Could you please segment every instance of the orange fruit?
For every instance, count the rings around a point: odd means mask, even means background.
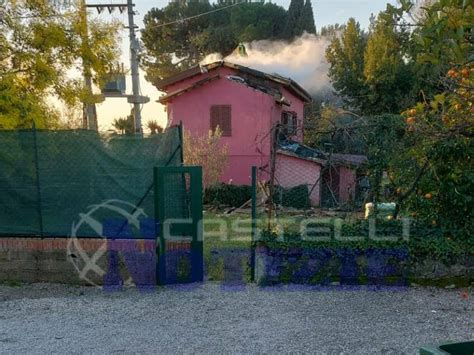
[[[465,69],[462,69],[461,73],[464,78],[470,77],[469,76],[470,72],[467,68],[463,68]]]
[[[431,200],[429,199],[432,199],[432,194],[431,193],[427,193],[426,195],[425,193],[425,197],[424,195],[425,199]]]
[[[409,125],[413,125],[414,124],[416,120],[415,117],[409,117],[406,119],[406,123]]]

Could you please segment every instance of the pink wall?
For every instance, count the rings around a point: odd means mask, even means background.
[[[276,184],[286,188],[306,184],[311,192],[310,197],[312,206],[319,206],[320,202],[320,177],[321,167],[318,163],[303,159],[289,156],[282,154],[277,154],[275,177],[276,181]]]
[[[182,121],[185,130],[197,135],[207,135],[210,128],[210,109],[212,105],[231,105],[232,127],[232,137],[222,137],[222,142],[229,146],[229,166],[220,180],[227,183],[231,179],[234,184],[250,184],[251,165],[255,165],[260,167],[268,165],[270,150],[270,133],[271,123],[280,120],[282,107],[277,104],[272,96],[227,79],[226,75],[238,75],[237,71],[224,67],[208,72],[169,86],[166,91],[171,92],[209,76],[220,75],[219,79],[212,81],[172,99],[167,103],[168,125],[177,124]],[[290,107],[284,106],[284,110],[297,111],[299,127],[302,127],[304,103],[285,89],[282,89],[283,95],[293,103]],[[301,133],[298,139],[302,139]]]
[[[356,183],[356,169],[350,169],[344,166],[339,166],[339,201],[342,205],[351,201],[354,201],[355,197]]]

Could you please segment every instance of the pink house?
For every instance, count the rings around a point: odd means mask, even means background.
[[[195,135],[206,135],[217,126],[223,131],[222,141],[229,147],[229,156],[228,167],[221,178],[221,182],[239,184],[250,184],[251,166],[259,167],[263,177],[267,179],[270,169],[270,158],[272,129],[279,123],[286,138],[297,144],[302,144],[303,138],[304,105],[311,101],[311,96],[299,85],[291,79],[265,73],[225,61],[220,61],[215,63],[195,67],[163,80],[155,84],[159,90],[166,93],[157,100],[166,105],[168,117],[168,125],[183,123],[183,128]],[[307,159],[282,149],[276,154],[275,173],[276,183],[283,187],[291,187],[303,184],[308,185],[312,204],[319,205],[321,189],[319,184],[321,168],[325,163],[324,159]]]

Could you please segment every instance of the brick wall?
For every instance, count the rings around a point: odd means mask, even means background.
[[[117,240],[109,241],[102,239],[76,239],[72,240],[68,238],[5,238],[0,238],[0,282],[10,281],[29,282],[53,282],[75,284],[88,284],[92,282],[99,285],[103,283],[103,275],[97,273],[92,270],[81,277],[80,272],[85,264],[84,257],[91,258],[97,251],[100,256],[93,262],[102,270],[107,271],[107,257],[111,251],[117,251],[119,255],[124,252],[137,250],[154,258],[156,245],[154,240]],[[120,272],[127,278],[129,273],[122,260],[120,264]],[[184,248],[175,243],[174,248]]]

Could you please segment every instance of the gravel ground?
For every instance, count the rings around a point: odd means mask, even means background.
[[[106,293],[98,289],[45,284],[38,284],[15,287],[0,286],[0,353],[151,353],[261,353],[278,352],[384,354],[416,353],[421,345],[451,340],[458,341],[474,338],[474,314],[473,289],[451,290],[428,288],[412,288],[402,292],[344,291],[335,289],[323,291],[283,291],[276,289],[263,291],[255,286],[248,286],[245,291],[235,292],[225,291],[217,284],[208,283],[192,291],[176,290],[161,288],[151,293],[143,294],[131,289],[115,293]],[[467,299],[460,294],[465,291],[470,295]]]

